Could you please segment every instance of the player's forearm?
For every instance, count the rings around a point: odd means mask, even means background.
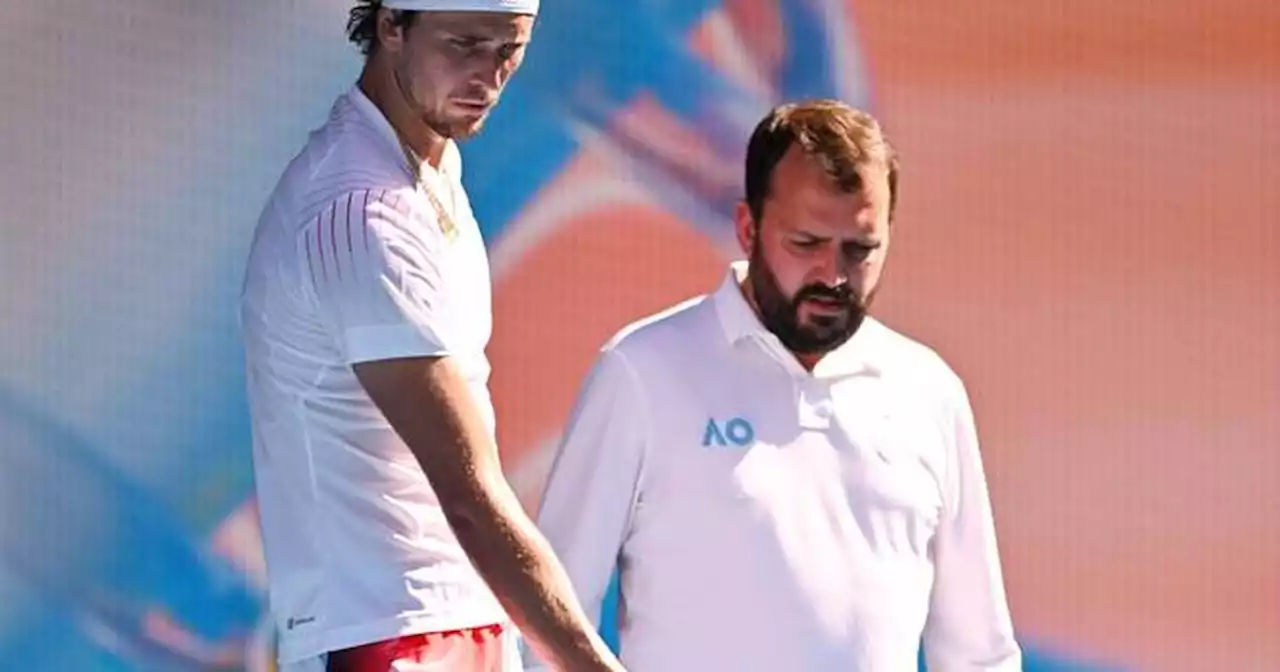
[[[549,546],[524,511],[503,475],[495,444],[476,407],[466,380],[449,357],[430,360],[410,360],[358,366],[360,380],[420,463],[463,550],[536,650],[565,670],[590,672],[622,670],[579,607],[566,575]]]
[[[525,513],[507,485],[503,482],[486,484],[468,504],[446,512],[461,545],[509,614],[543,659],[553,663],[555,669],[570,671],[621,670],[621,666],[609,651],[580,607],[568,578],[549,545]]]

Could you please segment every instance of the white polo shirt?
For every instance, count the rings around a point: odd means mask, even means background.
[[[452,216],[456,232],[447,236],[428,199],[417,190],[392,126],[356,87],[336,101],[329,118],[285,171],[258,224],[245,277],[241,307],[253,435],[255,477],[263,528],[271,605],[280,633],[281,662],[290,663],[329,651],[406,634],[479,626],[505,621],[502,610],[461,549],[419,464],[361,387],[351,368],[355,362],[445,354],[457,360],[492,431],[493,411],[487,387],[489,365],[484,352],[491,333],[490,279],[484,244],[460,181],[461,161],[451,142],[439,172],[424,165],[424,175]]]
[[[934,352],[869,318],[843,347],[826,356],[810,374],[763,328],[738,287],[747,265],[735,264],[720,290],[628,327],[603,349],[571,416],[541,504],[538,522],[559,555],[589,613],[598,614],[615,562],[621,569],[620,655],[631,672],[730,670],[737,672],[915,672],[922,637],[931,671],[1021,669],[1003,588],[993,523],[970,405],[961,381]]]

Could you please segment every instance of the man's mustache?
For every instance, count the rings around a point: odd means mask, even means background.
[[[855,295],[850,285],[842,284],[834,287],[819,285],[810,285],[803,288],[798,292],[794,300],[796,304],[811,299],[820,299],[842,303],[853,303]]]

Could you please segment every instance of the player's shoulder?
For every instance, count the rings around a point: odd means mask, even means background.
[[[340,128],[330,131],[316,140],[316,160],[307,179],[311,201],[326,201],[354,192],[371,192],[382,196],[412,189],[413,185],[410,175],[403,169],[398,156],[391,151],[386,140],[373,129],[356,121],[346,121]]]
[[[296,196],[294,206],[304,218],[323,207],[333,207],[335,203],[375,202],[404,209],[408,202],[407,195],[413,192],[414,185],[391,141],[345,95],[336,102],[326,122],[311,133],[306,144],[287,173],[286,180],[294,183],[291,191]]]

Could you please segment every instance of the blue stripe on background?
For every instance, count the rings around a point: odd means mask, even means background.
[[[627,2],[601,2],[597,0],[563,0],[541,14],[525,65],[504,92],[503,101],[493,112],[483,133],[461,145],[465,163],[464,182],[486,240],[492,243],[546,183],[555,178],[576,155],[579,145],[572,131],[573,125],[584,120],[600,124],[601,116],[623,108],[642,94],[652,95],[667,111],[691,121],[707,103],[710,92],[732,89],[722,76],[688,49],[685,38],[706,10],[719,4],[710,0],[631,0]]]

